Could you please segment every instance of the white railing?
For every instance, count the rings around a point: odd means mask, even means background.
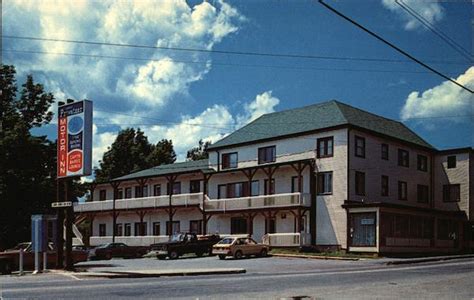
[[[309,245],[311,241],[311,237],[309,233],[273,233],[271,234],[265,234],[262,238],[262,243],[274,247],[298,247],[302,246]]]
[[[115,204],[115,208],[118,210],[122,210],[142,208],[150,208],[165,207],[169,205],[169,195],[164,195],[162,196],[158,196],[138,198],[120,199],[116,199]],[[113,200],[106,200],[104,201],[95,201],[75,204],[74,209],[75,212],[108,211],[113,210]],[[193,193],[189,194],[178,194],[172,196],[172,205],[179,206],[198,205],[202,203],[203,193]]]
[[[300,193],[287,193],[285,194],[279,194],[260,196],[234,198],[218,199],[213,200],[206,198],[205,205],[205,210],[208,211],[224,211],[223,212],[235,210],[251,209],[255,209],[273,207],[279,207],[300,206],[309,207],[311,203],[311,199],[310,194]]]
[[[115,243],[123,243],[129,246],[150,246],[151,244],[158,243],[167,242],[170,236],[165,235],[161,236],[115,236]],[[111,236],[90,236],[90,246],[97,246],[109,243],[112,243],[113,237]]]

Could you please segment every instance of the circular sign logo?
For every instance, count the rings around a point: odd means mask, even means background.
[[[84,121],[83,121],[82,117],[78,116],[73,116],[68,122],[68,129],[70,134],[76,134],[80,132],[83,128]]]

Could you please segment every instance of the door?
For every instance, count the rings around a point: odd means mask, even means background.
[[[367,213],[350,213],[350,246],[357,247],[376,247],[376,212],[369,212]]]

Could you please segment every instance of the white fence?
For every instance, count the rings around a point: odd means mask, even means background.
[[[249,209],[255,209],[273,207],[281,207],[302,206],[309,207],[311,203],[310,194],[296,193],[288,193],[284,194],[279,194],[260,196],[232,198],[214,200],[206,199],[205,204],[205,211],[227,211]]]
[[[271,234],[265,234],[262,239],[263,244],[266,244],[275,247],[298,247],[302,246],[309,245],[311,241],[311,237],[309,233],[275,233]]]
[[[165,207],[169,205],[169,195],[164,195],[160,196],[138,198],[120,199],[116,199],[115,204],[115,208],[118,210],[122,210],[142,208],[148,208]],[[75,204],[74,209],[75,212],[108,211],[113,210],[113,200],[106,200],[104,201],[95,201]],[[176,206],[199,205],[202,203],[203,197],[203,193],[193,193],[191,194],[180,194],[172,196],[172,205]]]
[[[161,236],[115,236],[115,243],[124,243],[129,246],[148,246],[155,243],[160,243],[169,241],[169,236],[165,235]],[[111,236],[91,236],[90,239],[90,245],[93,246],[104,245],[102,244],[112,243],[113,237]]]

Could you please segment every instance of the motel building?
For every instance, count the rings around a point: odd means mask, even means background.
[[[296,247],[311,246],[322,249],[342,249],[353,252],[395,253],[410,252],[451,252],[468,251],[474,249],[474,191],[472,181],[474,170],[474,152],[472,148],[437,150],[403,124],[356,108],[337,101],[331,101],[304,107],[264,115],[210,146],[208,159],[163,165],[123,176],[95,186],[91,194],[91,202],[75,204],[76,224],[89,219],[91,228],[90,246],[114,241],[134,245],[148,245],[166,240],[171,233],[191,231],[199,234],[250,235],[256,240],[277,247]]]

